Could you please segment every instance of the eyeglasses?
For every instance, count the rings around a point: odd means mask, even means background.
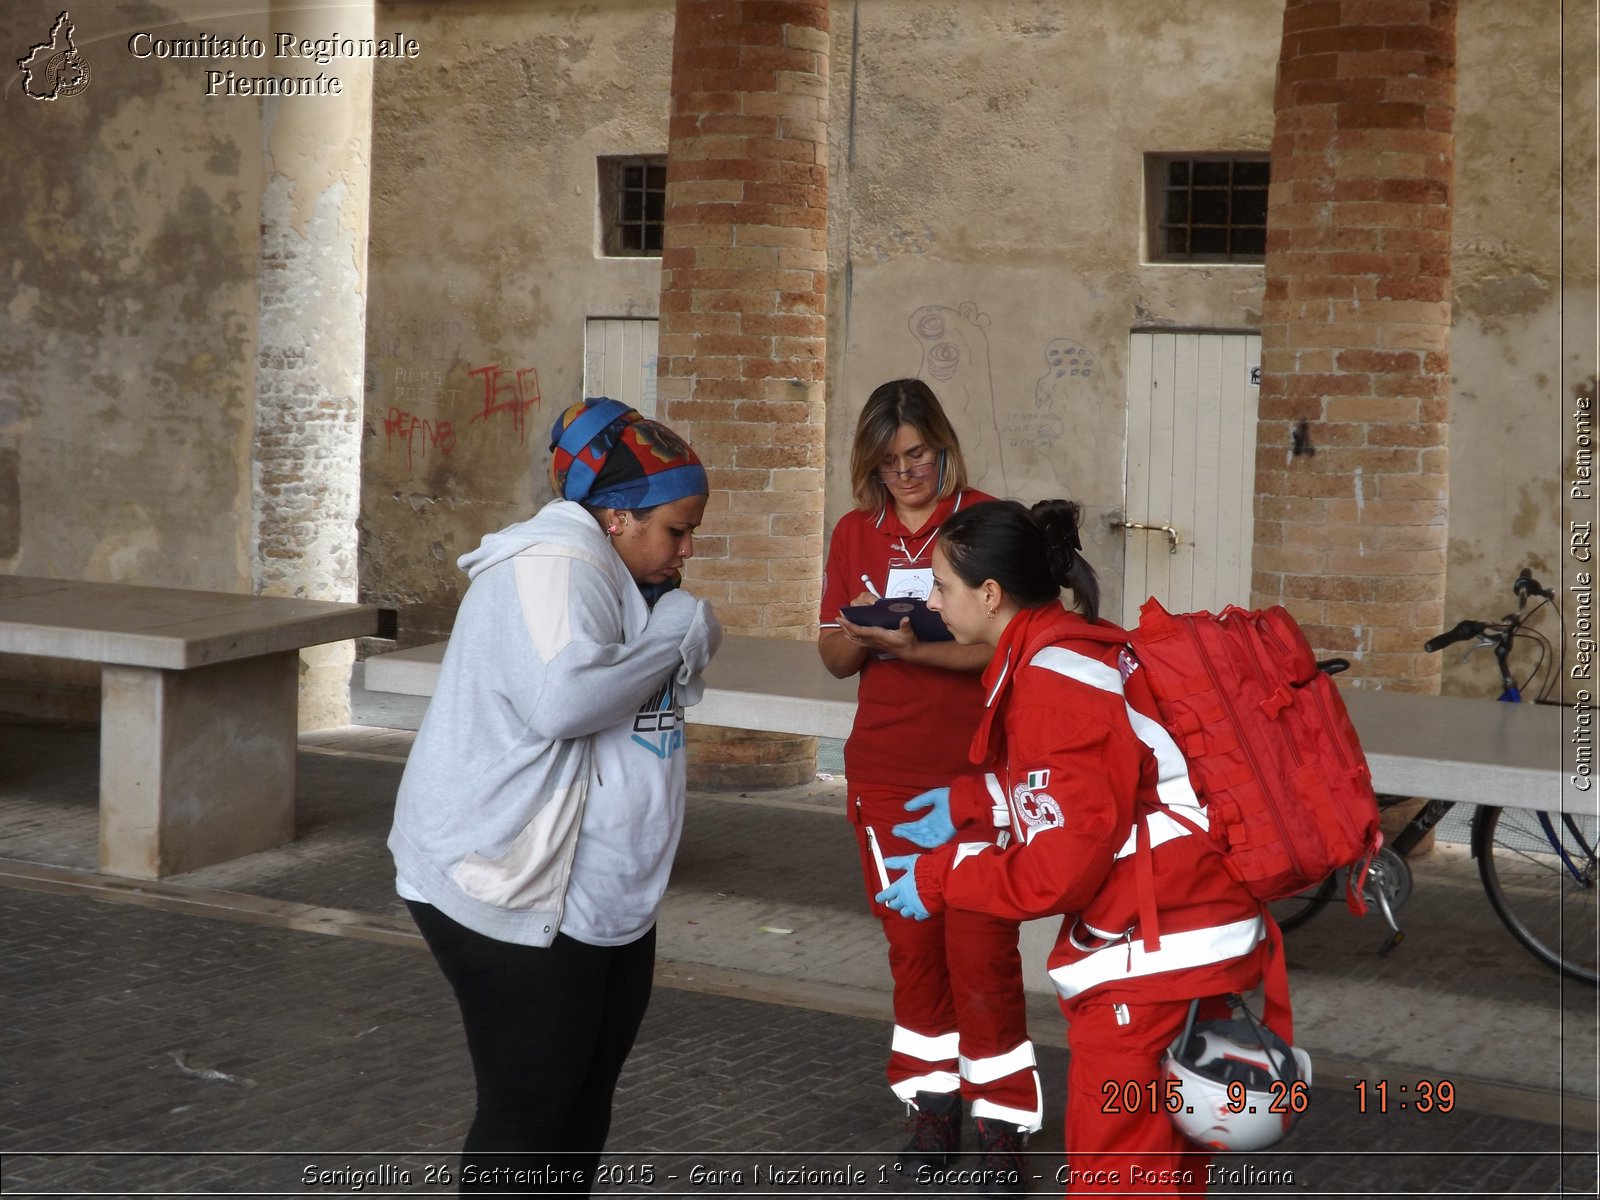
[[[934,473],[938,466],[938,460],[934,459],[926,462],[917,464],[901,469],[881,467],[876,471],[877,478],[885,484],[892,484],[904,477],[909,477],[913,479],[924,479]]]

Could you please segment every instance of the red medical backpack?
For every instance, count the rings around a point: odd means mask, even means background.
[[[1129,632],[1130,643],[1159,708],[1163,723],[1188,760],[1191,783],[1206,806],[1210,827],[1232,874],[1259,900],[1281,899],[1318,883],[1340,868],[1352,867],[1346,901],[1357,914],[1366,912],[1360,889],[1367,863],[1383,842],[1371,776],[1354,727],[1333,679],[1321,669],[1301,628],[1281,605],[1255,612],[1229,605],[1219,616],[1208,612],[1170,614],[1153,597],[1142,606],[1139,627]]]

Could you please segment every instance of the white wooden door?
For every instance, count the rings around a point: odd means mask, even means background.
[[[1171,611],[1219,610],[1230,603],[1249,604],[1256,430],[1261,338],[1253,333],[1136,332],[1131,336],[1127,399],[1127,458],[1125,488],[1125,563],[1123,623],[1136,624],[1139,606],[1153,595]]]
[[[607,396],[631,405],[646,417],[656,416],[656,376],[658,337],[658,320],[649,319],[589,318],[586,322],[585,341],[584,396]]]

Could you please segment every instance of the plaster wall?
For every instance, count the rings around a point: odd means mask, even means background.
[[[660,258],[603,258],[598,252],[596,157],[666,153],[673,4],[611,0],[603,4],[384,4],[377,13],[378,32],[401,27],[427,47],[427,70],[379,76],[376,82],[363,470],[363,598],[402,607],[402,642],[433,641],[447,632],[465,582],[454,561],[490,531],[526,516],[551,496],[545,478],[548,429],[559,412],[582,397],[585,318],[658,316]]]
[[[1283,14],[1278,2],[1168,5],[860,2],[835,18],[833,65],[828,526],[849,506],[848,450],[854,419],[871,388],[888,377],[922,374],[936,384],[953,414],[980,487],[1027,501],[1062,493],[1086,502],[1092,559],[1102,568],[1108,613],[1119,605],[1124,539],[1106,527],[1123,503],[1125,372],[1129,329],[1151,324],[1252,330],[1260,322],[1260,267],[1154,265],[1143,260],[1141,157],[1150,151],[1265,150],[1272,134],[1272,90]],[[1498,616],[1515,605],[1508,586],[1523,565],[1554,586],[1569,537],[1562,509],[1563,431],[1570,422],[1572,391],[1595,373],[1594,4],[1536,0],[1533,8],[1506,3],[1462,4],[1459,15],[1451,417],[1451,520],[1446,607],[1449,618]],[[1081,348],[1096,369],[1056,394],[1057,413],[1044,423],[1047,349],[1065,343]],[[1451,653],[1443,690],[1476,695],[1499,689],[1490,660]],[[954,371],[940,385],[926,355],[942,341]]]
[[[1248,331],[1258,326],[1263,284],[1261,265],[1153,265],[1143,261],[1143,155],[1152,152],[1264,151],[1270,143],[1282,5],[1274,0],[1133,5],[1107,0],[1044,5],[1013,0],[866,0],[836,7],[831,104],[831,263],[827,517],[829,528],[849,506],[848,455],[855,420],[871,388],[892,377],[922,375],[936,388],[955,425],[977,487],[1030,502],[1062,494],[1085,504],[1086,551],[1103,576],[1103,612],[1119,611],[1124,535],[1107,527],[1123,505],[1126,367],[1130,330],[1151,324]],[[1052,379],[1047,355],[1066,346],[1093,366],[1075,377]]]
[[[1148,266],[1140,248],[1144,152],[1266,149],[1281,16],[1278,0],[1129,5],[1107,0],[836,0],[832,30],[827,525],[850,504],[843,465],[859,405],[878,381],[921,371],[934,344],[950,343],[946,394],[982,487],[1030,500],[1065,491],[1089,505],[1089,551],[1105,576],[1107,612],[1118,605],[1123,545],[1105,522],[1121,506],[1128,330],[1149,323],[1249,330],[1260,320],[1260,266]],[[0,134],[0,273],[0,571],[233,590],[250,588],[253,412],[258,376],[264,125],[259,101],[202,98],[199,66],[136,60],[125,51],[129,33],[264,35],[261,5],[123,2],[99,4],[79,24],[91,85],[70,99],[31,101],[8,72]],[[454,557],[546,499],[544,430],[581,392],[584,317],[656,315],[660,261],[597,256],[595,157],[665,151],[673,10],[670,0],[379,5],[376,32],[415,36],[425,56],[409,69],[376,72],[362,466],[363,598],[406,606],[410,641],[442,634],[462,588]],[[1494,1],[1460,6],[1448,615],[1496,615],[1520,564],[1554,578],[1566,543],[1559,484],[1572,389],[1595,372],[1593,0]],[[0,9],[0,43],[19,54],[49,33],[60,7],[16,0]],[[1051,346],[1078,346],[1096,368],[1053,395],[1039,392]],[[1482,691],[1493,685],[1479,660],[1446,669],[1446,691]]]
[[[18,500],[0,534],[0,570],[229,590],[249,583],[246,547],[259,248],[260,116],[256,104],[195,103],[196,77],[127,54],[121,29],[199,30],[224,23],[189,24],[178,8],[125,3],[115,17],[79,43],[92,77],[83,93],[48,103],[22,98],[16,76],[9,78],[0,141],[7,169],[0,173],[0,207],[10,228],[3,241],[5,322],[0,322],[0,446],[18,453]],[[8,4],[0,28],[7,48],[44,39],[61,9],[58,4]],[[227,23],[261,33],[261,22],[252,14]]]
[[[0,572],[234,591],[249,589],[250,462],[257,331],[262,124],[257,102],[202,99],[200,73],[128,54],[126,40],[136,30],[191,37],[202,31],[262,34],[260,5],[131,3],[99,4],[75,32],[90,82],[81,92],[44,102],[25,95],[19,71],[7,70],[0,127],[0,212],[6,213],[0,248]],[[0,693],[31,691],[34,712],[55,712],[58,684],[96,684],[96,670],[2,659]],[[13,61],[48,38],[62,6],[19,0],[0,10],[0,44]]]
[[[1464,4],[1459,8],[1450,408],[1450,535],[1445,605],[1447,625],[1463,618],[1495,619],[1517,607],[1509,586],[1523,566],[1557,589],[1569,547],[1563,480],[1571,480],[1571,449],[1562,450],[1576,390],[1596,373],[1595,104],[1595,4],[1533,0],[1527,4]],[[1449,650],[1443,685],[1446,694],[1494,694],[1500,686],[1491,655]],[[1559,628],[1546,612],[1535,624],[1556,640]]]
[[[1088,505],[1088,550],[1103,572],[1106,612],[1119,608],[1125,536],[1107,526],[1123,506],[1126,362],[1130,330],[1147,325],[1252,330],[1260,323],[1261,266],[1148,264],[1142,246],[1144,153],[1267,149],[1283,7],[1275,0],[1128,6],[1109,0],[865,0],[835,4],[830,89],[830,250],[827,527],[850,505],[846,463],[855,416],[873,385],[899,375],[927,374],[950,406],[980,487],[1026,500],[1067,493]],[[367,597],[406,607],[406,638],[425,641],[446,629],[462,585],[453,560],[483,534],[544,501],[542,427],[581,391],[583,317],[656,314],[658,263],[596,257],[594,157],[660,151],[664,148],[672,5],[618,0],[596,5],[382,5],[378,26],[414,28],[434,55],[429,71],[377,80],[364,473],[363,578]],[[1536,0],[1537,13],[1506,3],[1462,5],[1460,17],[1449,613],[1494,611],[1519,563],[1553,574],[1560,548],[1560,423],[1567,390],[1592,371],[1593,270],[1576,272],[1560,294],[1561,0]],[[1592,170],[1593,106],[1568,88],[1566,167]],[[1053,388],[1046,356],[1075,347],[1094,369]],[[1493,683],[1477,661],[1446,667],[1446,691],[1485,691]]]

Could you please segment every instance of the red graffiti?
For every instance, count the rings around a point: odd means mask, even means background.
[[[425,455],[430,447],[447,457],[455,446],[455,435],[452,422],[447,420],[433,422],[391,406],[384,420],[384,428],[387,440],[387,449],[392,452],[397,439],[403,440],[406,448],[408,469],[412,467],[414,447],[420,434]]]
[[[504,372],[498,364],[471,369],[468,373],[470,377],[482,377],[484,388],[483,410],[471,416],[469,423],[487,422],[490,417],[498,413],[509,413],[520,441],[525,442],[526,433],[525,412],[541,402],[537,371],[533,367]]]

